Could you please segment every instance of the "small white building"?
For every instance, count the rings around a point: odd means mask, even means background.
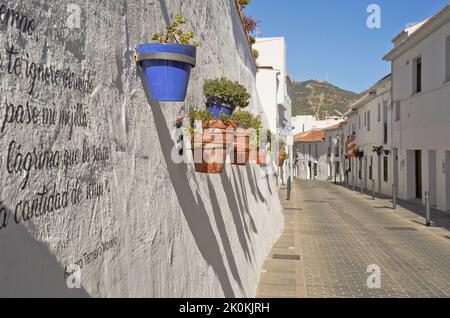
[[[316,129],[294,136],[294,152],[298,157],[297,168],[299,179],[318,180],[327,180],[326,173],[326,150],[324,141],[325,135],[323,129]]]
[[[288,75],[286,63],[286,43],[284,37],[274,37],[270,38],[257,38],[253,48],[259,51],[259,56],[257,60],[258,70],[256,78],[256,86],[259,98],[263,108],[263,115],[267,122],[269,129],[273,135],[286,141],[292,140],[291,118],[292,112],[292,81]],[[292,144],[288,145],[286,150],[289,155],[289,159],[279,173],[284,184],[288,175],[287,170],[292,164],[293,155]],[[274,152],[279,149],[271,148]]]
[[[450,3],[431,18],[404,30],[392,40],[395,46],[384,58],[392,63],[393,84],[392,101],[394,108],[393,128],[394,170],[398,172],[398,180],[393,180],[398,187],[400,199],[424,199],[424,192],[429,190],[431,204],[443,210],[450,210]]]
[[[262,104],[264,113],[267,120],[269,129],[274,134],[284,130],[289,124],[291,120],[292,108],[291,96],[292,84],[287,72],[286,61],[286,45],[284,37],[276,37],[272,38],[257,38],[253,48],[258,49],[259,55],[257,62],[258,70],[256,80],[257,91]]]
[[[345,143],[342,143],[343,137],[343,127],[344,123],[341,119],[339,123],[324,129],[325,134],[324,138],[327,145],[327,170],[328,180],[335,182],[343,183],[345,180],[345,173],[344,175],[345,163],[344,159],[345,151]]]

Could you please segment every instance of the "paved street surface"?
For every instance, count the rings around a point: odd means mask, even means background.
[[[436,214],[436,221],[431,228],[423,227],[424,219],[416,213],[421,210],[416,203],[401,202],[397,210],[392,210],[392,204],[388,198],[378,198],[374,201],[368,196],[326,182],[306,181],[295,181],[293,185],[292,202],[284,201],[285,215],[285,232],[274,246],[263,268],[257,294],[258,297],[443,297],[450,297],[450,214],[443,212]],[[381,289],[368,289],[367,279],[371,275],[367,271],[370,264],[377,264],[381,270]],[[286,197],[286,189],[282,189],[281,194],[283,201]]]

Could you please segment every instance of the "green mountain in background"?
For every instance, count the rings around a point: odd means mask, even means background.
[[[335,111],[342,113],[346,113],[349,109],[351,104],[358,100],[360,95],[337,87],[325,81],[310,80],[303,82],[294,82],[292,94],[292,108],[293,116],[306,115],[314,115],[321,120],[328,116],[335,116],[339,114]]]

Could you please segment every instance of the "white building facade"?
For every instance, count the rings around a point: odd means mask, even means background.
[[[263,107],[263,111],[268,123],[268,126],[272,133],[275,134],[284,129],[290,124],[292,111],[291,91],[292,84],[287,72],[286,59],[286,43],[284,37],[276,37],[272,38],[257,38],[253,47],[258,50],[259,56],[257,61],[258,69],[256,80],[257,91]]]
[[[257,60],[258,70],[256,78],[256,86],[259,98],[261,102],[263,110],[263,116],[272,135],[287,143],[286,149],[289,159],[280,170],[280,176],[283,184],[287,182],[288,170],[292,172],[293,153],[292,144],[289,144],[293,137],[291,120],[292,110],[292,82],[287,72],[286,47],[285,37],[273,37],[271,38],[257,38],[253,48],[259,51],[259,56]],[[271,148],[274,153],[279,149]]]
[[[393,144],[394,152],[398,150],[398,157],[393,159],[394,169],[398,171],[398,181],[396,181],[400,198],[424,200],[424,192],[429,191],[431,204],[442,210],[450,210],[450,32],[450,3],[433,17],[400,33],[394,40],[395,48],[386,55],[385,60],[391,61],[393,75],[392,100],[394,107],[393,134]]]
[[[355,182],[355,187],[359,188],[363,188],[371,191],[374,185],[376,193],[382,193],[388,195],[392,194],[394,178],[394,172],[392,163],[395,154],[392,148],[391,119],[391,75],[384,78],[363,93],[361,98],[353,104],[350,112],[346,114],[347,118],[343,125],[341,141],[344,141],[346,150],[344,156],[344,164],[347,182],[351,187]],[[359,158],[355,158],[352,151],[346,143],[348,138],[355,136],[354,143],[357,149],[363,152],[363,156]],[[375,147],[379,149],[379,152],[374,152]]]

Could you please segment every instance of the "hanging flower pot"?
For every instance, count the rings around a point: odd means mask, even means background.
[[[242,128],[236,128],[234,135],[233,150],[233,160],[232,164],[234,165],[245,166],[249,160],[250,154],[250,130]]]
[[[265,152],[261,151],[258,148],[257,156],[257,160],[256,160],[258,165],[262,167],[267,166],[267,154]]]
[[[154,44],[142,44],[138,46],[137,51],[136,61],[139,62],[145,76],[147,88],[151,94],[152,98],[158,101],[167,101],[180,102],[185,100],[190,76],[191,70],[196,65],[196,47],[191,45],[152,43]]]
[[[233,113],[229,120],[232,126],[236,127],[234,136],[233,149],[232,164],[241,166],[245,166],[248,162],[250,158],[250,141],[251,129],[255,130],[259,129],[261,122],[260,117],[255,117],[250,113],[246,111],[242,110],[238,110]]]
[[[248,106],[251,97],[244,86],[237,82],[232,81],[225,78],[214,79],[206,80],[204,84],[204,91],[207,101],[207,108],[217,120],[222,114],[226,116],[231,116],[234,111],[237,107],[244,108]]]
[[[386,150],[388,149],[384,150],[384,154],[387,156],[391,155],[390,154],[390,150]]]
[[[377,156],[381,156],[383,152],[384,148],[383,146],[373,146],[372,151],[372,152],[376,152],[377,154]]]
[[[250,147],[252,148],[250,151],[250,156],[249,160],[251,161],[255,161],[257,165],[262,166],[260,167],[267,166],[267,153],[263,150],[260,148],[255,148],[257,149]]]
[[[190,44],[190,40],[196,35],[191,31],[184,33],[177,27],[187,22],[179,13],[175,18],[175,22],[168,28],[167,34],[155,34],[151,40],[160,42],[143,44],[137,46],[135,60],[140,66],[143,72],[146,82],[146,88],[154,100],[161,101],[166,101],[181,102],[185,100],[192,67],[196,66],[196,47],[199,43],[194,43]],[[174,41],[178,43],[169,43]]]
[[[226,104],[225,100],[212,97],[211,96],[208,100],[207,107],[208,111],[212,113],[214,117],[214,118],[219,119],[222,113],[223,114],[227,116],[231,116],[234,110],[235,109],[231,106]]]
[[[286,153],[284,152],[280,152],[277,157],[277,166],[279,167],[283,167],[286,160]]]
[[[195,169],[196,172],[214,174],[223,172],[227,154],[227,130],[228,126],[225,122],[217,120],[205,120],[203,123],[203,132],[197,132],[192,134],[192,147]]]

